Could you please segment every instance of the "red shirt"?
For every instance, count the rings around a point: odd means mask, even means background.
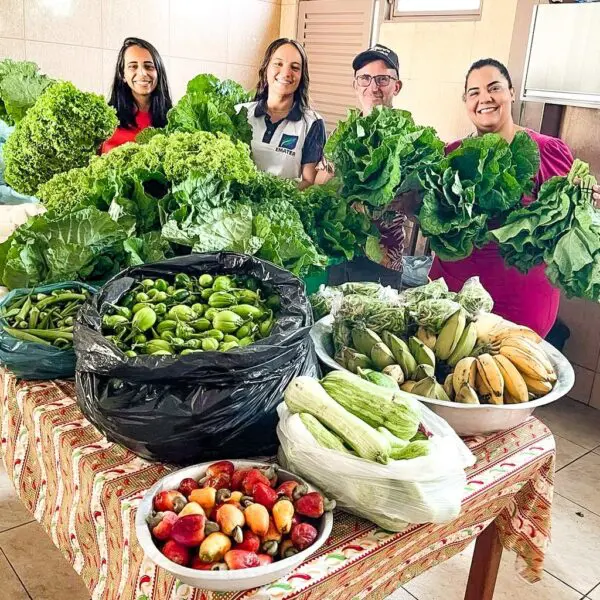
[[[150,112],[138,111],[136,114],[136,123],[137,127],[133,129],[118,127],[112,136],[101,145],[101,154],[107,153],[116,147],[128,142],[134,142],[136,137],[139,132],[148,127],[152,126],[151,117]]]
[[[468,278],[477,275],[485,288],[491,295],[495,303],[493,312],[516,323],[528,326],[543,337],[547,335],[556,320],[560,298],[560,291],[552,286],[545,275],[545,265],[541,264],[533,268],[526,274],[520,273],[516,268],[506,266],[496,243],[489,243],[480,249],[475,249],[469,257],[455,262],[446,262],[435,258],[430,274],[431,279],[444,278],[450,290],[458,292]],[[540,167],[535,179],[534,194],[532,198],[524,197],[522,203],[526,205],[534,201],[543,182],[554,176],[563,176],[568,173],[573,162],[573,157],[567,145],[559,139],[544,135],[528,129],[526,131],[537,144],[540,152]],[[448,145],[446,152],[452,151],[460,144],[460,140]]]

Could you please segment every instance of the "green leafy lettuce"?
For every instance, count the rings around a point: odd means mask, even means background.
[[[339,191],[339,182],[335,179],[324,185],[315,185],[308,188],[299,195],[297,207],[302,219],[306,231],[317,244],[323,253],[331,258],[350,261],[356,256],[365,254],[368,241],[370,237],[379,237],[379,233],[373,225],[371,219],[364,213],[356,211],[351,201],[341,195]]]
[[[422,171],[419,176],[424,193],[418,216],[423,233],[430,239],[431,249],[443,260],[450,261],[462,259],[470,255],[475,247],[480,247],[488,241],[488,221],[504,221],[512,210],[519,205],[524,194],[530,194],[533,188],[533,179],[539,168],[539,152],[536,144],[526,132],[519,131],[510,144],[497,134],[487,134],[463,140],[461,145],[439,162]]]
[[[566,177],[552,177],[542,185],[536,201],[510,215],[504,226],[490,232],[491,237],[499,243],[501,253],[506,263],[526,272],[536,265],[545,263],[547,276],[551,282],[568,296],[600,300],[600,212],[594,208],[591,196],[591,188],[597,181],[589,172],[589,165],[577,159]]]
[[[241,141],[249,145],[252,138],[252,130],[247,119],[247,110],[244,106],[238,113],[235,109],[236,105],[250,101],[251,97],[239,84],[231,80],[220,81],[215,75],[201,74],[188,82],[186,93],[169,112],[167,129],[168,133],[177,132],[185,132],[206,131],[214,133],[220,132],[230,136],[233,141]]]
[[[118,123],[114,109],[108,106],[101,96],[80,91],[70,82],[60,82],[48,87],[20,122],[3,147],[3,154],[6,167],[5,179],[8,184],[19,192],[32,195],[36,193],[40,185],[48,181],[56,174],[87,165],[91,157],[95,155],[100,143],[112,134]]]
[[[38,66],[34,62],[20,61],[15,61],[8,58],[0,61],[0,118],[12,126],[21,120],[43,92],[54,81],[39,72]]]
[[[443,143],[437,136],[433,128],[416,126],[410,112],[383,107],[376,107],[369,116],[362,116],[358,110],[351,110],[346,121],[342,121],[326,143],[325,150],[327,158],[333,161],[337,175],[342,181],[342,193],[346,198],[363,202],[375,207],[384,206],[390,203],[398,193],[418,188],[419,173],[430,165],[436,164],[443,156]]]
[[[0,282],[10,288],[33,287],[40,284],[71,280],[90,281],[106,279],[119,271],[119,265],[124,262],[123,251],[123,241],[127,238],[127,234],[108,214],[93,207],[89,207],[69,214],[59,219],[54,219],[47,213],[33,217],[20,227],[4,242],[0,246]]]

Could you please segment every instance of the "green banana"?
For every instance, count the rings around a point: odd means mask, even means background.
[[[442,360],[447,360],[457,346],[466,325],[466,312],[461,308],[454,313],[446,322],[442,328],[437,338],[434,350],[436,357]]]
[[[380,336],[371,330],[365,327],[355,327],[352,331],[351,335],[354,348],[360,353],[369,356],[371,353],[373,346],[383,341]]]
[[[383,342],[379,342],[374,345],[371,351],[370,356],[373,363],[378,370],[382,370],[388,366],[396,363],[395,358],[391,351]]]
[[[384,331],[382,334],[383,340],[391,351],[396,361],[401,367],[404,373],[406,379],[411,379],[417,367],[417,362],[411,353],[407,344],[402,339],[388,331]]]
[[[436,397],[436,388],[437,382],[434,377],[426,377],[420,381],[415,384],[411,391],[412,394],[423,396],[423,397],[435,399]]]
[[[415,337],[409,337],[409,349],[414,358],[417,362],[417,364],[427,364],[435,368],[436,360],[434,352],[423,343],[422,341]]]
[[[427,364],[420,364],[415,371],[413,378],[415,381],[419,381],[428,377],[434,377],[435,373],[434,369],[431,365]]]
[[[465,327],[458,343],[447,361],[449,366],[454,367],[461,359],[471,355],[475,347],[477,340],[477,327],[475,322],[471,322]]]

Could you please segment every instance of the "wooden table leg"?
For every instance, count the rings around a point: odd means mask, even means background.
[[[495,522],[493,521],[477,538],[471,564],[465,597],[465,600],[492,600],[499,567],[502,554],[502,547]]]

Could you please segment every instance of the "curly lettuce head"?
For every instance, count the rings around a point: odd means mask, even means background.
[[[3,149],[3,153],[6,166],[5,179],[8,184],[19,192],[32,195],[36,193],[40,185],[48,181],[56,174],[78,167],[84,167],[96,153],[101,142],[112,134],[118,123],[115,110],[107,105],[104,99],[99,95],[80,91],[71,82],[60,82],[50,86],[40,95],[35,104],[18,124],[14,132],[7,141]]]

